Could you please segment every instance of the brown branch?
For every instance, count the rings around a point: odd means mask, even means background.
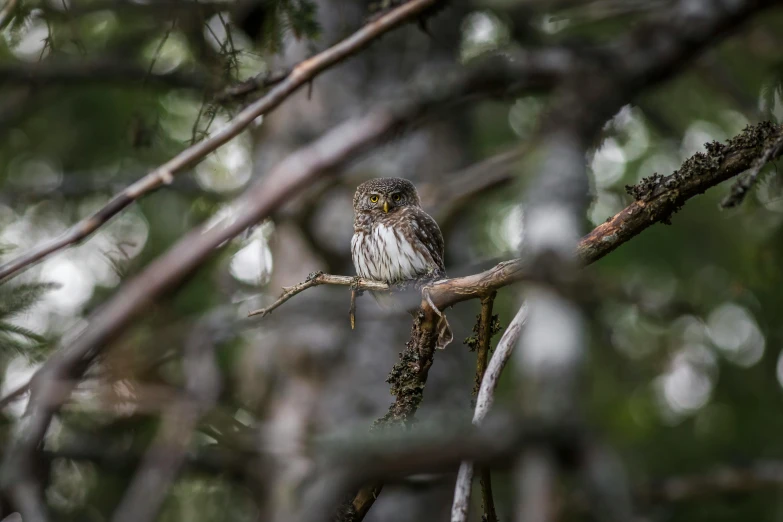
[[[773,461],[759,461],[747,466],[720,466],[711,471],[695,474],[667,478],[637,489],[636,495],[644,504],[653,505],[659,502],[675,502],[686,501],[701,497],[708,497],[728,493],[736,493],[751,492],[768,488],[780,488],[783,484],[783,462]]]
[[[697,154],[687,160],[679,170],[667,177],[654,175],[631,190],[638,199],[583,238],[578,245],[577,253],[583,264],[587,265],[601,258],[657,222],[668,222],[673,214],[689,199],[751,167],[759,156],[783,135],[783,127],[766,122],[748,128],[725,144],[709,144],[707,154]],[[433,322],[436,315],[426,300],[422,300],[421,309],[415,317],[410,338],[400,361],[391,372],[392,392],[396,397],[387,414],[376,422],[376,428],[395,422],[408,422],[421,402],[423,386],[433,357]],[[497,290],[523,278],[526,274],[522,260],[516,259],[503,262],[489,270],[478,274],[437,282],[425,288],[433,304],[440,310],[462,301],[489,296]],[[361,520],[374,502],[383,485],[376,484],[362,488],[352,501],[341,508],[343,520]],[[346,276],[330,276],[344,279],[344,284],[348,286],[353,279]]]
[[[772,161],[782,156],[783,150],[774,145],[783,138],[783,126],[763,122],[748,127],[739,135],[728,140],[725,145],[717,143],[708,144],[708,152],[696,154],[687,160],[682,167],[669,176],[654,175],[627,189],[637,200],[583,237],[577,248],[577,253],[584,264],[589,264],[603,257],[650,226],[658,222],[669,223],[672,216],[689,199],[724,181],[740,174],[752,167],[765,151],[775,150],[766,160]],[[458,278],[442,280],[427,287],[432,302],[440,310],[466,300],[484,297],[501,288],[525,278],[524,262],[520,258],[502,262],[490,269],[481,273]],[[286,291],[273,306],[267,308],[267,313],[298,293],[318,284],[336,284],[349,286],[355,281],[353,277],[322,274],[321,276],[333,282],[306,285],[302,283],[291,288],[297,290],[290,293]]]
[[[336,127],[318,140],[286,158],[265,177],[254,184],[235,202],[236,211],[232,220],[225,219],[203,225],[190,232],[165,253],[151,263],[136,277],[126,282],[118,292],[88,318],[89,325],[72,343],[57,350],[33,377],[27,410],[9,440],[9,448],[0,467],[0,487],[19,503],[26,520],[37,522],[46,520],[41,489],[38,483],[38,502],[21,503],[32,498],[28,485],[37,483],[34,474],[36,455],[54,414],[94,359],[133,318],[145,310],[151,301],[180,283],[219,248],[248,227],[268,217],[293,196],[309,187],[315,179],[327,175],[375,145],[396,134],[404,127],[419,121],[424,114],[468,100],[477,93],[495,93],[509,88],[518,89],[538,86],[552,80],[551,70],[543,63],[516,61],[487,62],[480,67],[462,73],[439,85],[435,91],[429,91],[395,108],[382,108]],[[380,20],[388,25],[402,21],[402,13],[417,13],[411,6],[424,5],[414,1],[406,4]],[[434,311],[427,308],[423,345],[429,346]],[[70,388],[62,389],[51,384],[65,381],[70,383]],[[406,408],[402,406],[399,411],[404,417]],[[424,360],[431,360],[431,354],[425,355]]]
[[[657,222],[666,222],[686,201],[711,187],[748,169],[763,152],[783,134],[783,126],[766,122],[748,127],[739,135],[729,140],[726,145],[710,144],[707,154],[697,154],[687,160],[679,170],[669,176],[655,176],[640,183],[634,191],[638,199],[581,239],[577,248],[577,255],[584,266],[593,263]],[[434,354],[432,332],[435,314],[427,300],[422,300],[421,308],[415,317],[409,341],[398,362],[390,373],[391,391],[396,397],[387,414],[376,422],[376,426],[411,420],[421,402],[423,389]],[[437,282],[426,288],[433,304],[440,310],[466,300],[485,297],[503,287],[522,279],[526,274],[524,260],[517,259],[503,262],[482,273]],[[352,501],[341,507],[342,520],[354,522],[362,519],[373,503],[380,489],[377,485],[363,487]]]
[[[162,185],[172,183],[174,175],[200,161],[206,156],[236,136],[260,116],[274,109],[289,96],[326,69],[339,63],[363,49],[385,33],[412,18],[426,8],[434,4],[438,0],[411,0],[374,21],[366,25],[349,37],[317,55],[298,64],[287,77],[261,98],[245,108],[225,127],[204,140],[189,147],[117,195],[103,207],[73,226],[61,236],[36,247],[0,266],[0,282],[65,247],[76,244],[91,234],[115,215],[142,196],[158,188]]]
[[[424,183],[419,189],[423,206],[431,211],[434,216],[442,218],[455,214],[453,210],[472,200],[476,195],[488,190],[508,183],[514,179],[516,173],[516,167],[519,162],[528,152],[531,147],[526,143],[508,149],[454,172],[441,176],[449,183]],[[437,219],[443,229],[442,219]]]
[[[90,317],[89,325],[73,343],[56,351],[33,377],[28,408],[14,433],[0,469],[3,489],[17,502],[25,519],[34,522],[48,520],[39,508],[43,500],[42,495],[37,503],[30,500],[29,485],[36,482],[34,474],[36,454],[58,405],[68,397],[70,388],[54,387],[53,383],[78,380],[91,362],[115,335],[136,315],[142,312],[151,300],[181,281],[214,252],[216,248],[254,223],[268,216],[292,196],[306,187],[316,178],[329,172],[389,133],[398,122],[410,120],[420,109],[416,106],[397,112],[395,118],[389,111],[378,111],[356,121],[351,121],[335,129],[311,145],[288,157],[263,179],[246,191],[237,203],[238,213],[235,220],[225,220],[193,230],[162,256],[153,262],[140,274],[125,284],[115,295]]]
[[[320,272],[313,272],[305,281],[289,287],[283,287],[283,293],[276,301],[267,307],[260,309],[254,310],[248,313],[248,317],[259,315],[263,317],[267,315],[297,294],[315,286],[326,285],[348,286],[357,290],[388,291],[391,287],[386,283],[355,277],[331,275]]]
[[[479,427],[484,421],[494,401],[494,394],[501,374],[511,356],[520,336],[522,328],[527,316],[526,306],[523,304],[503,334],[490,360],[482,378],[476,402],[472,424]],[[451,522],[466,522],[470,500],[472,482],[474,474],[474,464],[470,461],[463,461],[460,466],[455,487],[455,492],[451,515]]]
[[[492,335],[496,332],[492,312],[496,292],[481,298],[481,312],[479,321],[476,378],[474,392],[477,396],[486,372]],[[491,474],[489,467],[481,467],[479,471],[482,502],[484,513],[481,521],[488,522],[498,522],[492,493]]]
[[[769,162],[772,157],[778,156],[783,146],[783,135],[765,149],[763,154],[755,163],[749,172],[740,177],[732,186],[730,193],[721,203],[722,208],[728,208],[737,206],[741,204],[750,188],[754,185],[763,167]]]

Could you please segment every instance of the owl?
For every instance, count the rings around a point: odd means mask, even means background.
[[[351,250],[353,263],[359,276],[392,284],[427,278],[445,278],[444,251],[444,242],[442,234],[435,220],[422,209],[416,188],[410,181],[399,178],[377,178],[358,185],[353,201],[355,216]],[[439,330],[438,348],[443,348],[451,339],[451,332],[443,314],[438,326]]]

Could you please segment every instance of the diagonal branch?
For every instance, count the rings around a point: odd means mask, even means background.
[[[180,283],[219,248],[248,227],[268,217],[292,197],[305,189],[316,179],[327,175],[404,128],[420,121],[424,115],[471,99],[478,93],[506,92],[510,85],[517,90],[551,83],[552,76],[546,66],[531,71],[529,62],[519,61],[511,63],[502,60],[457,75],[437,87],[393,108],[385,107],[340,125],[310,145],[299,150],[277,165],[268,175],[251,186],[234,203],[233,219],[226,218],[200,226],[186,235],[164,254],[151,263],[136,277],[126,282],[114,296],[88,318],[89,325],[72,343],[57,350],[34,376],[31,383],[31,395],[27,410],[10,438],[9,448],[0,467],[0,487],[16,501],[26,521],[47,521],[41,485],[34,475],[36,457],[53,415],[92,362],[116,335],[137,315],[144,311],[151,301]],[[414,1],[387,15],[380,22],[397,13],[419,3]],[[427,322],[430,334],[434,311],[427,307]],[[69,383],[65,387],[53,385],[61,382]]]
[[[781,136],[765,150],[763,155],[759,157],[750,171],[742,176],[732,185],[730,194],[725,197],[721,204],[722,208],[728,208],[740,205],[749,191],[755,183],[763,167],[769,162],[772,157],[778,156],[783,146],[783,136]]]
[[[634,186],[626,187],[635,201],[584,236],[578,244],[577,253],[583,264],[589,264],[600,259],[657,222],[669,224],[672,217],[687,201],[719,183],[741,174],[754,166],[760,157],[770,163],[783,155],[783,149],[775,146],[783,137],[783,125],[763,122],[749,127],[723,144],[715,142],[707,144],[707,153],[698,153],[685,161],[681,168],[668,176],[654,174]],[[438,281],[427,287],[432,303],[440,310],[466,300],[484,297],[501,288],[521,280],[527,276],[523,259],[511,259],[481,273]],[[289,299],[313,286],[324,284],[350,286],[357,282],[355,277],[326,274],[319,274],[314,283],[306,281],[285,290],[282,296],[271,306],[251,313],[256,315],[270,312]],[[367,290],[388,290],[381,282],[361,281]],[[772,149],[774,154],[766,155]]]
[[[260,116],[271,111],[302,86],[308,83],[320,73],[362,50],[386,32],[413,18],[438,0],[411,0],[363,27],[349,37],[317,55],[298,64],[285,79],[279,83],[264,96],[243,109],[227,126],[202,141],[187,148],[111,199],[105,206],[73,226],[59,237],[35,247],[0,267],[0,282],[65,247],[76,244],[91,234],[115,215],[142,196],[173,181],[173,176],[196,163],[240,133]]]
[[[501,338],[483,374],[477,398],[472,424],[478,427],[482,424],[494,401],[494,394],[498,384],[500,376],[511,356],[519,338],[527,316],[526,306],[523,304]],[[474,464],[470,461],[463,461],[458,472],[451,514],[451,522],[466,522],[469,508],[472,484],[474,473]]]
[[[655,175],[633,188],[637,200],[582,238],[577,245],[577,256],[583,265],[588,265],[598,260],[657,222],[666,222],[686,201],[713,186],[747,170],[768,147],[783,134],[783,126],[765,122],[747,128],[725,144],[708,144],[708,152],[694,155],[669,177]],[[478,274],[439,281],[425,288],[431,299],[423,299],[420,310],[414,318],[410,340],[390,375],[391,391],[396,397],[387,414],[376,422],[376,426],[409,422],[421,404],[423,389],[434,354],[434,338],[432,334],[436,315],[430,306],[430,302],[440,310],[462,301],[486,296],[525,277],[527,265],[521,258],[500,263],[491,269]],[[340,507],[340,520],[355,522],[362,520],[376,499],[383,484],[375,483],[362,487],[351,501]]]

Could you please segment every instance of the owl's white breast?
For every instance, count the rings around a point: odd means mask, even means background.
[[[427,272],[432,260],[426,258],[408,242],[402,233],[382,224],[374,224],[369,233],[361,232],[355,233],[352,239],[352,257],[357,273],[360,277],[389,282],[413,279]]]

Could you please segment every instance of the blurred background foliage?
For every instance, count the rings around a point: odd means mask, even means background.
[[[0,259],[6,260],[53,236],[104,204],[113,194],[193,142],[221,128],[256,93],[217,103],[213,95],[231,84],[278,71],[292,41],[310,55],[352,32],[379,7],[376,3],[279,0],[257,3],[167,1],[147,3],[121,0],[20,0],[0,39]],[[708,472],[719,466],[783,459],[783,291],[783,195],[777,169],[768,166],[760,183],[739,209],[719,209],[727,184],[687,203],[668,226],[656,225],[591,268],[588,273],[619,288],[594,308],[586,398],[592,427],[622,455],[631,483],[639,487],[673,475]],[[438,170],[405,171],[406,150],[422,150],[416,138],[396,144],[396,156],[354,168],[347,177],[314,187],[285,210],[218,254],[181,288],[150,306],[150,312],[123,335],[62,413],[46,442],[55,457],[46,498],[61,520],[104,520],[110,516],[132,475],[133,465],[86,457],[90,448],[108,448],[113,456],[141,454],[156,430],[158,405],[184,382],[177,355],[194,324],[217,313],[229,318],[217,341],[219,362],[225,374],[220,405],[202,425],[192,444],[196,449],[236,448],[263,416],[270,387],[248,386],[263,371],[269,384],[277,367],[245,372],[249,351],[268,350],[275,340],[261,321],[243,322],[244,314],[316,268],[349,272],[350,194],[360,179],[392,173],[416,179],[424,192],[449,181],[449,172],[531,138],[549,99],[544,95],[473,104],[449,130],[462,153]],[[83,244],[55,255],[0,288],[0,349],[3,395],[24,384],[55,341],[79,331],[86,315],[193,226],[227,211],[226,203],[279,157],[264,147],[272,138],[262,119],[173,183],[133,205]],[[689,66],[684,74],[648,92],[607,122],[602,138],[587,158],[593,201],[588,217],[594,227],[632,201],[623,188],[653,173],[668,174],[711,140],[723,140],[759,120],[783,121],[783,10],[766,13]],[[428,50],[442,45],[452,63],[471,63],[492,52],[557,43],[588,46],[611,40],[669,1],[478,0],[454,3],[427,21],[432,38],[413,25],[400,30],[407,41],[365,51],[375,58],[363,74],[407,78],[394,63],[416,61],[418,71],[433,67]],[[477,266],[512,256],[524,239],[519,203],[528,172],[520,170],[517,182],[482,192],[438,219],[447,220],[447,266],[452,276],[478,271]],[[252,520],[259,513],[258,496],[240,477],[189,470],[172,491],[160,520]],[[779,488],[726,495],[708,495],[677,503],[642,506],[653,519],[678,521],[783,520]],[[463,391],[445,403],[452,409],[469,409],[473,355],[457,341],[434,363],[455,370],[442,378]],[[339,74],[317,79],[305,113],[350,106],[351,101],[329,96],[341,87]],[[390,399],[382,377],[369,386],[356,382],[352,394],[379,396],[350,416],[358,425],[383,411]],[[308,255],[295,270],[280,259],[293,223]],[[509,519],[511,479],[500,470],[495,482],[501,519]],[[503,289],[495,307],[505,325],[514,314],[516,289]],[[408,331],[405,319],[385,358],[379,358],[377,375],[387,372]],[[456,327],[458,339],[469,335],[477,304],[465,303]],[[4,432],[25,409],[23,396],[4,407]],[[443,520],[452,481],[430,500]],[[511,400],[514,376],[510,372],[501,383],[501,403]],[[340,310],[347,309],[347,293],[329,288]],[[413,520],[378,508],[377,520]],[[377,338],[372,332],[360,334],[370,352]],[[432,383],[425,392],[425,403],[441,394]],[[344,329],[347,318],[333,311],[330,320]],[[305,143],[319,133],[311,129],[295,137]],[[425,498],[428,492],[402,490],[403,495]],[[83,458],[66,458],[75,445]],[[373,101],[357,100],[358,111]]]

